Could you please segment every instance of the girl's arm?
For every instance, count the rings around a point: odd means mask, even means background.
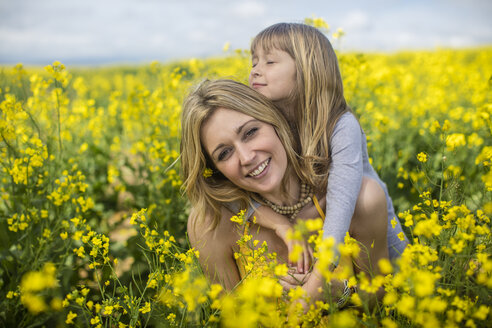
[[[212,283],[219,283],[227,290],[231,290],[240,282],[240,276],[238,268],[234,258],[234,253],[233,248],[236,244],[238,237],[233,223],[229,220],[234,214],[224,208],[221,214],[221,219],[216,228],[212,230],[208,229],[212,221],[209,216],[202,222],[197,222],[192,210],[188,220],[187,230],[191,246],[199,251],[199,261],[204,273]]]
[[[326,198],[326,215],[323,227],[323,238],[334,237],[336,245],[343,243],[345,235],[348,232],[361,186],[363,173],[362,133],[360,125],[354,116],[350,112],[342,115],[336,124],[331,139],[331,151],[332,161],[329,173]]]
[[[273,230],[278,237],[283,240],[287,247],[289,256],[288,262],[290,267],[295,267],[298,273],[307,273],[310,269],[312,262],[312,250],[306,240],[300,241],[289,240],[288,235],[289,231],[293,231],[293,225],[286,217],[275,212],[269,207],[265,206],[261,206],[255,209],[254,215],[257,224],[263,227]],[[302,247],[302,251],[298,257],[297,261],[290,261],[290,255],[296,246],[297,245]]]

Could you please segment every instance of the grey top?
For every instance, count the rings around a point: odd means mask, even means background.
[[[390,258],[398,257],[408,243],[407,239],[401,241],[397,235],[403,231],[399,219],[393,229],[390,221],[395,217],[395,211],[385,183],[381,180],[369,161],[367,147],[366,136],[359,123],[353,114],[347,112],[340,117],[335,126],[331,139],[330,147],[332,159],[328,181],[326,199],[326,216],[323,228],[323,238],[333,237],[337,243],[342,243],[349,228],[360,189],[363,176],[376,180],[384,190],[387,202],[388,222],[388,230],[387,235]]]
[[[388,224],[387,239],[390,259],[398,257],[403,251],[408,242],[406,237],[402,242],[397,235],[403,231],[400,222],[397,217],[395,228],[391,226],[391,221],[395,216],[393,205],[386,186],[369,162],[366,138],[365,134],[356,118],[351,113],[347,112],[340,117],[336,124],[332,135],[330,144],[332,160],[328,181],[326,199],[326,215],[323,228],[323,238],[334,237],[336,244],[342,243],[347,232],[348,232],[361,186],[363,175],[377,181],[385,192],[387,202]],[[226,204],[235,213],[239,212],[238,204]],[[254,212],[255,208],[248,208],[246,217],[250,217]],[[255,207],[261,205],[253,201]]]

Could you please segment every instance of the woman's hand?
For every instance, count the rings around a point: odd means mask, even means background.
[[[298,273],[295,269],[291,269],[288,274],[284,276],[280,276],[279,279],[280,284],[284,287],[284,290],[288,291],[289,289],[294,288],[298,286],[301,286],[308,280],[311,273],[310,272],[306,273]]]

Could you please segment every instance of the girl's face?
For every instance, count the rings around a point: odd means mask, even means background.
[[[296,68],[294,59],[285,51],[274,49],[267,53],[261,48],[257,48],[252,59],[252,69],[250,73],[249,80],[250,86],[273,101],[283,101],[289,98],[295,87],[296,83]]]
[[[213,114],[201,127],[201,141],[206,151],[219,171],[234,184],[242,189],[258,193],[272,201],[278,200],[281,191],[280,187],[287,168],[287,157],[285,149],[273,127],[269,124],[242,113],[224,108],[219,108]]]

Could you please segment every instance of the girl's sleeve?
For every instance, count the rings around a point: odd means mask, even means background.
[[[341,116],[335,126],[331,139],[331,150],[332,162],[330,168],[327,187],[326,202],[326,215],[323,228],[323,238],[334,237],[336,245],[344,241],[344,238],[349,229],[355,206],[360,190],[363,174],[362,133],[359,123],[350,112]]]

